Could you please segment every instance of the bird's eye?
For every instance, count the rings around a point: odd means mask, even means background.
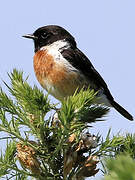
[[[48,37],[47,33],[43,32],[45,33],[41,34],[41,37],[42,39],[46,39]]]
[[[46,32],[48,33],[45,32],[43,33],[42,33],[40,37],[43,39],[46,39],[52,35],[52,33],[50,32]]]

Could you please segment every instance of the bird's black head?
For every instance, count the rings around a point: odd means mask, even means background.
[[[47,26],[41,27],[36,30],[33,34],[24,35],[23,37],[32,39],[34,40],[35,48],[35,52],[36,52],[42,47],[53,43],[54,42],[58,41],[59,40],[64,40],[68,41],[71,45],[71,47],[75,48],[76,47],[76,43],[75,40],[71,34],[63,28],[59,26],[53,25],[49,25]]]

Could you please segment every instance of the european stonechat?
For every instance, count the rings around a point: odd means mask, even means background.
[[[56,99],[61,100],[68,96],[73,95],[77,88],[80,89],[84,87],[89,87],[93,89],[98,92],[98,96],[100,96],[100,103],[104,103],[105,106],[113,107],[122,115],[129,120],[133,120],[133,117],[121,106],[115,101],[108,88],[107,85],[101,76],[96,70],[92,64],[89,60],[77,47],[76,41],[72,35],[62,27],[54,25],[48,25],[50,26],[45,26],[38,29],[32,34],[25,35],[22,37],[33,39],[35,47],[34,64],[34,70],[37,78],[42,87],[44,88],[56,98]]]

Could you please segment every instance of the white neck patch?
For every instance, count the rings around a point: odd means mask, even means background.
[[[70,45],[67,41],[63,40],[59,40],[49,45],[45,46],[44,45],[41,49],[40,47],[40,50],[46,50],[51,51],[49,50],[53,51],[51,50],[56,51],[60,51],[60,53],[63,49],[67,49],[71,46]]]

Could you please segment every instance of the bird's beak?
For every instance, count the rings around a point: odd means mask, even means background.
[[[31,39],[36,40],[38,38],[32,34],[26,34],[28,35],[23,35],[22,37]]]

